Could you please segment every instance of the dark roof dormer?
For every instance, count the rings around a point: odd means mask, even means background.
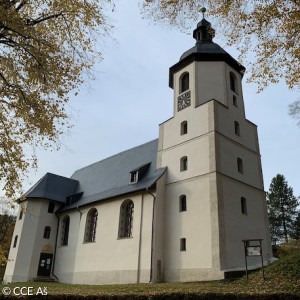
[[[215,35],[215,30],[211,27],[211,23],[206,20],[203,15],[203,19],[198,23],[196,28],[193,32],[193,36],[196,40],[195,46],[183,53],[180,58],[179,62],[172,66],[169,71],[169,86],[173,89],[173,77],[174,73],[182,69],[191,63],[195,61],[224,61],[243,76],[245,71],[245,67],[238,62],[228,53],[221,47],[217,44],[212,41]],[[204,13],[205,9],[201,11]]]
[[[135,169],[130,171],[130,182],[128,183],[132,184],[136,183],[143,178],[144,175],[148,170],[151,163],[148,163],[144,164]]]

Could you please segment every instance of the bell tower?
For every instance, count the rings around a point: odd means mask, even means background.
[[[174,91],[173,107],[174,111],[173,117],[160,125],[157,168],[168,166],[166,182],[165,202],[164,281],[189,281],[223,279],[226,272],[236,271],[244,269],[244,248],[242,240],[251,239],[263,239],[264,260],[268,260],[272,255],[268,227],[268,222],[257,132],[257,126],[246,119],[242,91],[242,79],[246,69],[217,44],[213,42],[215,31],[204,17],[193,32],[193,36],[196,40],[195,46],[183,53],[178,62],[169,69],[169,85]],[[259,264],[259,260],[252,259],[250,263],[252,268]]]

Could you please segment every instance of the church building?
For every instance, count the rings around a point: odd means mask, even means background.
[[[265,265],[272,260],[272,255],[257,129],[256,125],[246,119],[242,90],[242,80],[245,68],[223,49],[213,41],[214,31],[208,21],[203,18],[192,33],[196,41],[195,46],[182,54],[179,61],[169,69],[169,85],[174,91],[173,104],[174,112],[172,118],[159,125],[159,138],[77,170],[70,178],[48,173],[37,182],[25,195],[25,200],[21,200],[4,279],[5,282],[23,282],[46,276],[65,283],[82,284],[112,284],[197,281],[224,279],[231,272],[245,270],[245,250],[243,240],[262,240],[262,254]],[[248,257],[248,269],[261,267],[260,257]]]

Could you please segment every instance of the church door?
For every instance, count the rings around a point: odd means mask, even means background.
[[[52,262],[53,254],[45,253],[41,253],[37,275],[40,276],[50,276]]]

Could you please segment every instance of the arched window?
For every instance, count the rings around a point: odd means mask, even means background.
[[[132,237],[133,221],[134,208],[134,204],[133,201],[128,199],[123,202],[120,208],[120,212],[119,229],[119,238],[127,238]]]
[[[180,130],[181,135],[183,135],[187,134],[188,129],[187,125],[187,121],[183,121],[181,124],[181,132]]]
[[[23,208],[21,207],[19,215],[19,220],[21,220],[23,216]]]
[[[84,242],[95,242],[96,234],[97,221],[98,217],[98,212],[96,208],[91,208],[93,209],[90,209],[87,215],[85,231]]]
[[[70,222],[70,218],[69,216],[65,216],[62,222],[61,239],[61,245],[64,246],[68,245],[69,229]]]
[[[18,235],[16,235],[14,239],[13,248],[15,248],[17,244],[18,239]]]
[[[246,199],[247,198],[241,197],[241,210],[242,214],[247,214],[247,208]]]
[[[235,121],[234,120],[234,124],[235,134],[239,136],[240,136],[240,127],[239,122]]]
[[[243,162],[241,158],[237,158],[237,164],[238,172],[243,174]]]
[[[180,171],[184,171],[188,169],[188,158],[185,156],[181,158],[180,161]]]
[[[179,198],[179,210],[180,212],[185,211],[187,210],[186,199],[186,195],[181,195]]]
[[[185,72],[187,73],[183,73],[180,78],[180,93],[182,93],[188,90],[189,90],[189,73]]]
[[[46,226],[44,229],[44,233],[43,238],[48,239],[50,238],[51,228],[50,226]]]
[[[230,86],[232,91],[237,92],[236,87],[236,77],[231,71],[230,74]]]

